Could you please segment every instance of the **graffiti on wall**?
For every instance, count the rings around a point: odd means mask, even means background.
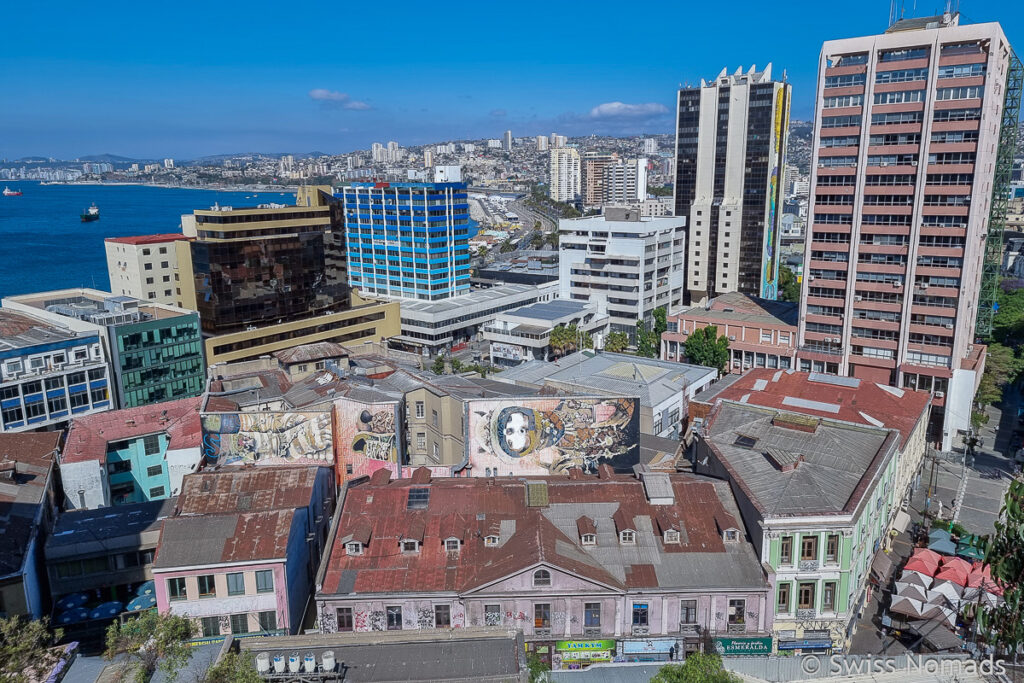
[[[213,464],[313,464],[328,465],[334,461],[331,418],[329,412],[263,412],[259,413],[210,413],[202,416],[203,454],[207,462]]]
[[[594,472],[599,464],[607,463],[617,470],[627,470],[639,462],[639,401],[635,398],[564,397],[560,398],[486,399],[467,401],[467,457],[463,466],[469,465],[472,476],[507,475],[541,475],[567,473],[569,469],[578,467],[587,472]]]
[[[351,471],[352,476],[365,475],[386,467],[396,475],[400,473],[401,457],[401,445],[399,430],[399,402],[366,403],[343,397],[334,402],[335,437],[339,458]]]
[[[786,142],[788,135],[790,103],[786,86],[777,86],[774,104],[774,118],[771,142],[771,157],[773,165],[769,180],[767,213],[764,232],[761,294],[763,298],[775,299],[778,291],[778,268],[779,222],[782,216],[778,206],[782,199],[782,189],[781,184],[783,179]]]

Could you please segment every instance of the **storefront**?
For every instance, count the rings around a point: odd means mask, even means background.
[[[772,652],[772,636],[762,637],[716,637],[714,641],[715,651],[722,656],[769,656]]]
[[[552,657],[552,670],[576,670],[585,668],[591,664],[601,662],[611,662],[615,655],[617,643],[613,640],[592,640],[590,641],[557,641],[554,646],[554,651]]]
[[[831,654],[834,648],[830,632],[826,630],[815,631],[805,630],[803,638],[778,638],[778,648],[781,653],[800,655],[805,654]]]
[[[621,642],[620,651],[621,661],[630,662],[649,662],[670,661],[682,658],[680,643],[674,638],[667,639],[625,640]]]

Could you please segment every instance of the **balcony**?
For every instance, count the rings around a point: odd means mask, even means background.
[[[539,638],[540,637],[551,637],[551,627],[540,627],[534,629],[534,636]]]
[[[796,619],[815,619],[817,616],[816,610],[812,608],[808,609],[796,609]]]
[[[634,636],[647,636],[650,634],[650,630],[649,626],[643,626],[633,625],[630,633]]]
[[[727,626],[727,633],[742,633],[746,632],[746,627],[745,623],[729,623]]]
[[[602,634],[602,630],[600,626],[594,627],[583,627],[583,637],[600,637]]]
[[[820,564],[818,560],[800,560],[798,567],[798,571],[815,571],[819,568]]]

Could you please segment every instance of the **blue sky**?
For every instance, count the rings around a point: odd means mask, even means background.
[[[102,153],[159,158],[242,152],[343,152],[390,140],[413,144],[452,139],[499,137],[507,127],[514,135],[671,132],[675,88],[728,69],[771,62],[777,76],[785,70],[794,89],[794,117],[810,118],[818,54],[822,40],[878,33],[886,27],[890,0],[822,0],[640,3],[622,2],[423,2],[284,3],[175,0],[167,3],[57,1],[8,3],[2,11],[4,29],[0,46],[0,159],[38,154],[63,158]],[[1001,21],[1011,41],[1024,41],[1024,15],[1013,0],[963,0],[964,22]],[[904,0],[908,17],[941,11],[943,0]]]

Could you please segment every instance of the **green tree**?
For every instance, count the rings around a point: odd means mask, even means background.
[[[1005,344],[1019,345],[1024,342],[1024,288],[1008,291],[999,291],[997,298],[999,308],[993,316],[993,324],[992,339]]]
[[[629,339],[626,333],[620,331],[616,331],[608,334],[604,344],[605,350],[618,353],[626,351],[629,345]]]
[[[569,342],[568,337],[568,329],[563,325],[557,325],[551,332],[549,336],[549,346],[551,347],[554,356],[559,357],[564,354],[566,348]]]
[[[461,361],[454,357],[451,361],[452,372],[456,374],[462,372],[465,368]]]
[[[207,671],[204,683],[262,683],[262,679],[257,672],[252,655],[229,652]]]
[[[657,357],[660,346],[660,339],[655,336],[653,330],[648,331],[645,324],[642,320],[638,320],[636,326],[637,348],[637,355],[642,357],[653,358]]]
[[[26,683],[31,680],[41,680],[56,663],[57,655],[48,651],[62,636],[62,629],[56,629],[52,634],[48,627],[48,619],[36,620],[28,620],[18,617],[0,618],[0,681],[7,683]]]
[[[477,255],[482,259],[486,259],[489,250],[487,246],[483,245],[477,249]]]
[[[659,344],[660,344],[661,336],[663,332],[667,331],[667,312],[665,307],[660,307],[653,310],[654,328],[654,333],[657,338]]]
[[[778,299],[783,301],[795,303],[799,302],[800,292],[800,285],[792,269],[784,265],[779,268],[778,287]]]
[[[697,652],[688,654],[683,664],[671,664],[663,666],[651,680],[651,683],[739,683],[742,679],[724,669],[720,655],[714,654],[706,654]]]
[[[123,654],[118,666],[120,670],[119,681],[133,681],[137,683],[147,683],[158,669],[162,670],[169,679],[174,679],[175,675],[191,658],[192,652],[188,643],[193,633],[193,623],[189,618],[168,613],[160,615],[155,609],[122,623],[116,621],[107,629],[105,658],[110,659]]]
[[[1024,371],[1024,358],[1018,357],[1014,349],[993,341],[988,347],[985,370],[979,384],[975,397],[975,403],[981,406],[1000,403],[1005,387],[1016,382]]]
[[[669,184],[664,186],[648,186],[647,191],[648,194],[656,197],[669,196],[673,196],[673,187]]]
[[[718,335],[716,326],[709,326],[702,328],[698,328],[691,333],[684,344],[685,354],[690,363],[712,367],[724,372],[729,359],[729,345],[728,338],[723,335]]]
[[[500,253],[508,253],[514,251],[515,247],[510,240],[505,240],[507,241],[503,242],[500,248]]]
[[[986,560],[991,567],[991,577],[1004,587],[1003,602],[996,607],[984,607],[979,614],[979,627],[989,641],[1004,652],[1017,653],[1024,642],[1024,478],[1018,476],[1010,485],[1005,497],[999,520],[995,521],[995,533],[989,540],[986,552]]]
[[[442,355],[436,355],[431,366],[431,371],[436,375],[440,375],[444,374],[445,370],[445,363],[444,359]]]
[[[537,654],[531,652],[527,656],[527,662],[529,674],[529,679],[530,683],[542,683],[548,679],[547,673],[550,669],[540,658]]]

